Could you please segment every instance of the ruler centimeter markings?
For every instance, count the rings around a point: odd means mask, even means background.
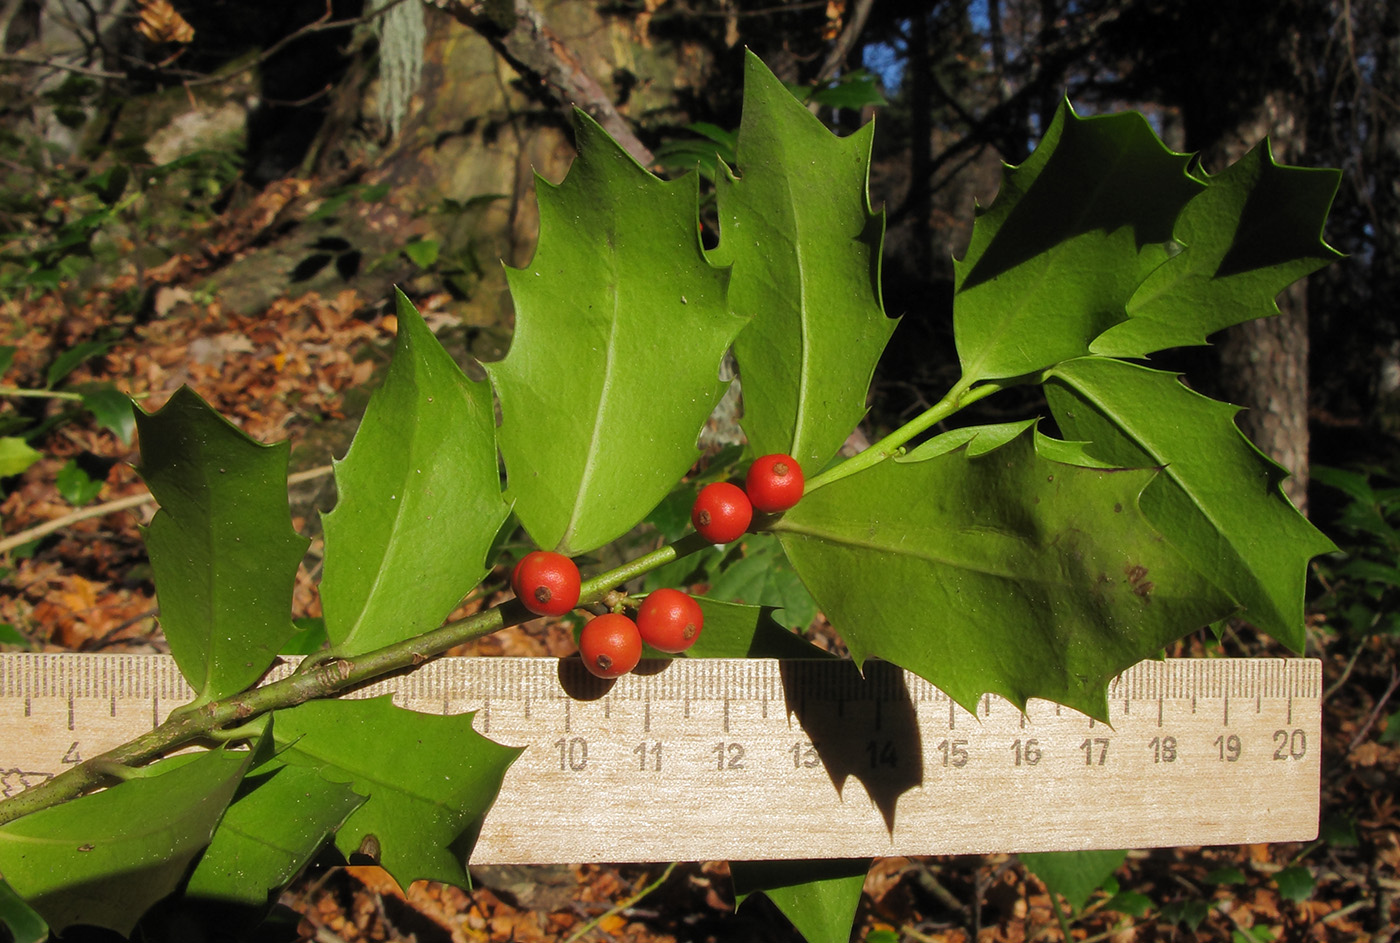
[[[473,851],[473,863],[520,863],[858,857],[1305,841],[1318,833],[1321,739],[1321,663],[1314,659],[1172,659],[1139,663],[1111,682],[1108,726],[1050,702],[1032,700],[1023,712],[1002,698],[986,694],[970,713],[921,678],[887,663],[867,662],[863,675],[850,662],[753,659],[687,659],[643,663],[637,672],[610,684],[590,677],[575,658],[448,658],[345,696],[391,695],[403,707],[433,713],[475,712],[474,727],[498,742],[526,749],[510,768]],[[10,796],[152,728],[193,695],[167,655],[0,654],[0,795]]]

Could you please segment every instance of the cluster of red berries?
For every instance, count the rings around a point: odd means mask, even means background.
[[[804,477],[799,463],[791,456],[783,454],[768,454],[754,461],[747,472],[744,489],[728,482],[718,482],[707,485],[700,492],[692,508],[692,522],[698,533],[713,543],[722,544],[737,539],[748,530],[755,510],[766,513],[776,513],[788,510],[797,504],[804,491]]]
[[[597,677],[616,678],[633,670],[641,659],[643,643],[663,652],[678,653],[687,650],[698,638],[703,627],[703,613],[696,599],[678,590],[665,588],[648,593],[638,608],[636,621],[616,611],[597,616],[585,625],[578,641],[585,667]],[[724,481],[703,487],[692,509],[692,521],[698,533],[713,543],[726,543],[740,537],[749,528],[754,512],[777,513],[793,507],[803,495],[804,481],[800,465],[790,455],[766,455],[751,464],[743,489]],[[576,564],[566,556],[552,551],[533,551],[521,559],[512,570],[511,587],[526,609],[539,616],[563,616],[575,608],[580,600],[581,580]]]
[[[688,649],[698,638],[703,627],[703,615],[697,600],[675,589],[663,588],[649,593],[639,606],[636,621],[620,613],[609,613],[596,617],[585,625],[580,636],[580,651],[587,670],[600,677],[615,678],[632,671],[641,659],[643,642],[662,652],[678,653]],[[524,607],[536,615],[561,616],[572,610],[579,602],[581,581],[577,567],[569,557],[550,551],[534,551],[520,560],[512,572],[512,587]]]

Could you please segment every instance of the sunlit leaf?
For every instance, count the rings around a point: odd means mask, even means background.
[[[754,54],[746,55],[744,109],[737,142],[737,167],[719,177],[717,196],[722,239],[710,256],[717,264],[733,266],[728,300],[733,310],[754,320],[734,344],[742,375],[744,406],[742,425],[755,454],[781,452],[793,455],[808,469],[819,469],[831,458],[864,415],[871,374],[897,322],[884,316],[878,279],[885,217],[871,210],[866,190],[873,124],[846,138],[836,138],[790,94]]]
[[[1208,189],[1188,202],[1175,227],[1174,238],[1185,248],[1149,275],[1137,289],[1126,306],[1130,318],[1108,329],[1089,345],[1093,353],[1134,359],[1169,347],[1205,344],[1210,334],[1240,322],[1279,313],[1274,297],[1293,282],[1341,256],[1321,239],[1322,226],[1341,177],[1338,172],[1276,165],[1265,141],[1217,176],[1208,178]]]
[[[516,329],[507,357],[487,367],[501,403],[500,445],[516,512],[538,546],[573,554],[597,548],[631,529],[667,495],[698,456],[697,435],[726,387],[717,379],[721,357],[743,325],[726,307],[727,273],[705,261],[696,223],[697,177],[664,182],[649,174],[584,114],[577,116],[578,157],[562,184],[537,181],[541,234],[535,256],[527,267],[507,271],[516,313]]]
[[[274,762],[246,778],[189,879],[185,895],[208,901],[232,902],[259,909],[269,904],[269,893],[289,883],[347,816],[366,800],[345,784],[326,781],[313,769]]]
[[[141,475],[161,505],[146,532],[146,545],[155,574],[162,627],[178,666],[201,699],[217,698],[240,690],[260,678],[292,631],[290,612],[295,573],[309,542],[292,529],[287,492],[288,443],[262,445],[251,440],[187,388],[180,389],[158,413],[140,413]]]
[[[849,940],[866,875],[872,862],[868,859],[818,859],[820,860],[729,862],[738,907],[752,893],[761,893],[768,897],[790,921],[808,943],[845,943]]]
[[[0,477],[7,477],[20,474],[43,457],[42,453],[32,448],[23,438],[10,436],[0,437]]]
[[[810,643],[775,619],[772,608],[726,602],[700,597],[698,601],[704,616],[704,627],[699,638],[686,653],[691,658],[785,658],[789,659],[830,658],[830,654]]]
[[[436,339],[406,297],[398,293],[398,338],[387,378],[373,396],[347,456],[336,464],[337,503],[324,517],[326,548],[321,594],[327,634],[337,650],[348,654],[368,651],[436,628],[489,570],[488,551],[509,510],[500,497],[492,399],[486,383],[470,381]]]
[[[1088,353],[1093,339],[1128,317],[1126,306],[1145,276],[1168,258],[1167,247],[1178,212],[1204,185],[1187,174],[1188,156],[1171,152],[1158,139],[1142,116],[1133,112],[1080,119],[1066,103],[1061,105],[1035,152],[1019,166],[1007,169],[995,202],[979,213],[965,258],[955,263],[954,326],[965,381],[1018,377]]]
[[[1243,606],[1242,616],[1294,650],[1303,650],[1303,600],[1309,559],[1336,548],[1292,507],[1279,485],[1287,473],[1248,442],[1233,421],[1238,408],[1197,394],[1181,384],[1175,375],[1102,358],[1083,358],[1057,367],[1045,389],[1055,418],[1066,435],[1091,442],[1090,450],[1099,458],[1124,466],[1160,466],[1164,469],[1142,494],[1142,511],[1172,544]]]
[[[1028,870],[1042,880],[1050,892],[1062,896],[1075,914],[1079,913],[1093,893],[1099,889],[1126,859],[1126,852],[1121,850],[1088,850],[1063,852],[1023,853],[1019,857]]]

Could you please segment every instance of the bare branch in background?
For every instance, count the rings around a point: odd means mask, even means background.
[[[821,85],[835,78],[853,49],[865,27],[874,0],[856,0],[853,11],[849,17],[842,31],[829,51],[815,80],[815,84]]]
[[[590,115],[641,164],[648,167],[655,161],[652,153],[636,136],[600,83],[590,74],[570,48],[545,22],[541,14],[526,0],[510,0],[504,3],[433,0],[434,4],[483,36],[492,46],[523,78],[539,86],[546,95],[563,104],[578,107]]]

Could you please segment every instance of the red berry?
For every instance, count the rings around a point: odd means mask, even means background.
[[[804,487],[804,477],[799,463],[791,456],[784,454],[769,454],[756,459],[750,467],[746,477],[745,490],[754,508],[762,512],[773,513],[784,511],[796,505],[802,496]]]
[[[753,507],[748,496],[736,485],[726,482],[717,482],[705,486],[700,492],[692,508],[692,522],[697,532],[711,542],[719,544],[731,542],[745,533],[752,519]]]
[[[523,605],[535,615],[560,616],[569,612],[577,605],[580,595],[580,575],[574,562],[562,554],[548,551],[535,551],[528,554],[517,563],[512,572],[512,587]]]
[[[643,601],[638,610],[637,626],[643,641],[662,652],[677,653],[688,649],[698,638],[703,627],[703,614],[700,606],[694,598],[676,589],[662,588],[652,592]]]
[[[585,625],[580,634],[579,647],[584,664],[591,673],[601,678],[616,678],[631,671],[639,662],[642,652],[642,641],[637,625],[627,616],[616,613],[607,613],[593,619]]]

